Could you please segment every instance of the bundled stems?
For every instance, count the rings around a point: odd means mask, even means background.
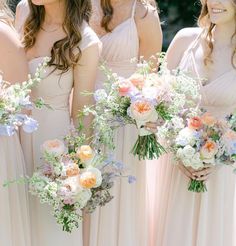
[[[147,159],[149,160],[158,159],[162,154],[166,153],[166,152],[162,145],[158,142],[155,134],[149,134],[151,135],[142,136],[138,136],[138,138],[131,152],[134,156],[138,156],[139,160],[143,160]]]
[[[189,184],[188,190],[194,192],[200,193],[208,191],[207,190],[207,189],[206,185],[204,181],[200,181],[192,179]]]

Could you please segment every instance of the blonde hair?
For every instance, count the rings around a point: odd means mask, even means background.
[[[14,21],[12,12],[11,11],[7,4],[6,0],[0,0],[0,20],[2,20],[6,22],[10,25],[13,25],[13,21]]]
[[[207,0],[201,0],[202,6],[201,13],[199,17],[198,22],[199,26],[204,30],[204,35],[206,42],[208,50],[204,59],[205,66],[206,65],[210,64],[213,62],[212,59],[212,53],[214,48],[213,37],[213,31],[216,25],[210,21],[210,17],[207,5]],[[232,54],[232,64],[235,69],[236,69],[236,64],[234,61],[234,60],[236,56],[236,46],[235,44],[234,50]],[[236,38],[236,26],[235,28],[235,32],[232,37],[232,43]],[[236,0],[232,0],[232,1],[236,9]],[[236,19],[236,14],[235,16],[235,21]]]

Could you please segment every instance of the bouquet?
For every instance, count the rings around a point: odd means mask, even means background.
[[[187,121],[187,125],[177,132],[175,139],[172,134],[173,141],[172,142],[171,148],[174,153],[176,159],[182,163],[185,167],[191,167],[196,170],[202,169],[206,167],[218,165],[232,164],[232,161],[235,160],[236,154],[236,132],[230,129],[229,123],[225,120],[218,120],[208,112],[205,112],[189,118]],[[188,189],[189,191],[198,192],[203,192],[207,191],[206,185],[204,181],[200,181],[193,179],[190,182]]]
[[[113,140],[112,136],[114,129],[130,124],[135,125],[139,131],[137,140],[131,152],[140,159],[154,159],[159,157],[165,150],[162,145],[158,142],[156,135],[145,128],[146,123],[151,122],[157,122],[161,125],[170,120],[186,108],[196,107],[196,103],[198,99],[198,85],[194,79],[186,75],[180,71],[172,71],[168,70],[165,60],[163,59],[158,73],[153,72],[151,63],[144,61],[138,65],[137,70],[129,79],[122,78],[108,70],[103,65],[102,67],[107,78],[104,84],[104,88],[97,90],[94,94],[96,105],[89,108],[85,108],[84,114],[92,113],[94,116],[94,127],[97,131],[97,137],[98,141],[103,143],[109,147],[114,148]]]
[[[90,147],[91,146],[82,144],[86,139],[85,135],[79,135],[74,133],[65,137],[64,141],[56,139],[45,141],[41,147],[44,163],[28,180],[31,193],[39,198],[40,202],[49,204],[52,208],[54,217],[56,218],[58,224],[62,225],[63,231],[70,232],[79,227],[82,217],[82,211],[92,213],[97,206],[102,206],[111,201],[113,197],[110,192],[115,178],[122,176],[128,178],[129,183],[135,182],[134,176],[123,176],[124,168],[123,165],[104,155],[99,151]]]
[[[38,108],[45,106],[44,101],[40,98],[31,103],[30,99],[30,95],[31,89],[39,83],[41,79],[41,73],[47,64],[47,59],[42,63],[44,64],[40,64],[36,71],[34,78],[29,77],[28,81],[21,83],[11,84],[6,81],[4,81],[2,75],[0,75],[0,136],[12,136],[17,130],[21,125],[25,132],[31,133],[37,129],[38,125],[37,121],[27,115],[22,113],[23,110],[28,110],[32,109],[33,105]]]

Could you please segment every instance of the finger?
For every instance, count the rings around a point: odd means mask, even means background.
[[[158,125],[155,123],[151,123],[149,122],[145,124],[146,127],[153,128],[157,129]]]
[[[194,178],[191,173],[192,172],[189,172],[187,168],[182,165],[179,165],[179,169],[180,169],[182,173],[190,179],[194,179]]]
[[[206,175],[195,179],[198,181],[207,181],[209,178],[211,174],[208,174]]]
[[[157,128],[156,127],[154,128],[150,128],[152,127],[145,126],[144,128],[149,131],[153,133],[156,133],[157,132]]]
[[[204,176],[212,172],[212,168],[204,168],[203,170],[199,171],[193,173],[193,175],[197,177]]]

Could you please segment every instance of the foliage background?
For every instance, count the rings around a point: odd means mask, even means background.
[[[191,27],[196,25],[197,23],[197,18],[200,12],[201,4],[200,5],[200,0],[157,0],[158,5],[160,10],[160,17],[162,22],[163,22],[162,26],[164,37],[164,50],[167,48],[170,42],[173,38],[177,31],[185,27]]]
[[[196,25],[197,19],[198,14],[199,16],[200,8],[200,0],[156,0],[158,4],[160,11],[160,17],[162,22],[163,22],[162,26],[164,35],[164,50],[167,48],[170,42],[173,38],[177,31],[184,27],[188,27]],[[8,0],[9,4],[9,5],[14,12],[15,8],[19,0]]]

